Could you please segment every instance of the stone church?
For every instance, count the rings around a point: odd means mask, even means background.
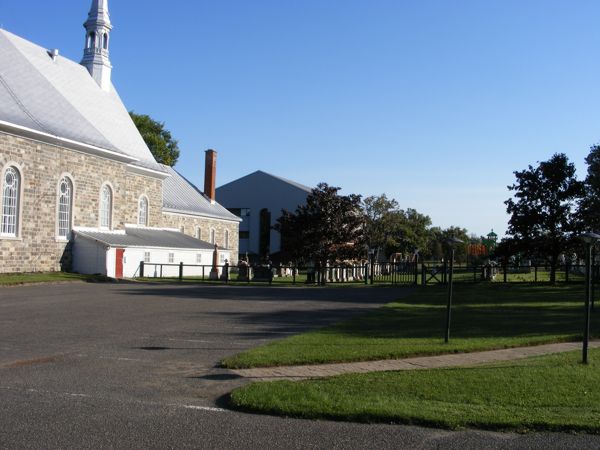
[[[85,47],[81,64],[60,56],[58,50],[46,49],[0,28],[0,273],[71,270],[83,273],[102,273],[112,277],[135,276],[140,261],[159,263],[211,264],[213,249],[217,246],[223,263],[225,258],[235,265],[237,259],[239,219],[215,201],[216,151],[206,151],[204,192],[198,189],[173,169],[157,163],[137,130],[111,81],[111,65],[109,57],[111,25],[107,0],[93,0],[85,28]]]

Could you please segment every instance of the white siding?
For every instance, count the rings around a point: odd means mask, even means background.
[[[106,266],[107,276],[113,278],[115,278],[116,272],[116,250],[117,249],[110,247],[106,253]]]
[[[152,264],[168,264],[168,253],[174,253],[174,266],[163,266],[163,277],[179,277],[179,263],[182,262],[186,265],[197,265],[197,255],[202,253],[202,260],[204,267],[204,275],[208,278],[211,268],[213,251],[193,249],[187,250],[148,248],[125,248],[123,256],[123,278],[133,278],[139,276],[139,270],[140,262],[144,260],[144,252],[150,252],[150,263],[145,263],[145,277],[160,277],[160,267]],[[73,269],[77,272],[87,274],[100,274],[114,278],[116,274],[116,248],[106,249],[105,245],[96,241],[76,236],[73,249]],[[184,267],[184,276],[201,276],[203,272],[203,267]],[[224,258],[231,262],[231,256],[229,251],[222,251]],[[221,268],[218,273],[221,274]]]
[[[75,236],[73,248],[73,271],[84,274],[98,274],[107,275],[107,271],[106,256],[107,252],[104,244],[77,236]]]
[[[202,263],[204,266],[204,274],[207,278],[211,270],[213,250],[197,250],[155,249],[149,248],[139,249],[135,249],[126,249],[125,253],[126,257],[126,262],[124,265],[124,277],[129,278],[139,276],[139,268],[140,262],[144,260],[144,252],[150,252],[150,263],[145,263],[145,277],[160,277],[160,266],[155,266],[155,264],[169,264],[169,253],[174,253],[174,262],[175,266],[163,266],[163,277],[179,277],[179,263],[183,261],[184,265],[197,265],[196,259],[198,253],[202,254]],[[201,276],[203,273],[203,267],[184,267],[184,276]],[[231,260],[230,252],[221,252],[229,262]]]

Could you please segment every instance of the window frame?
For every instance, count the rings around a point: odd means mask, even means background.
[[[70,173],[64,173],[60,175],[57,185],[56,210],[56,239],[59,241],[67,241],[71,238],[71,234],[73,229],[73,222],[74,213],[73,213],[75,193],[75,185],[73,177]],[[70,194],[69,217],[68,231],[66,235],[62,236],[60,233],[61,229],[60,224],[61,220],[60,216],[61,212],[61,185],[63,180],[67,180],[70,184],[71,191]]]
[[[24,173],[21,165],[13,161],[9,161],[2,169],[0,181],[0,239],[9,240],[17,240],[21,239],[22,233],[22,216],[23,206],[24,184]],[[11,168],[17,172],[19,184],[17,187],[17,203],[15,213],[15,233],[4,233],[2,230],[4,219],[4,202],[5,180],[6,172]]]
[[[138,199],[138,204],[137,225],[140,226],[145,227],[149,227],[150,209],[149,200],[147,195],[146,194],[142,194]],[[144,224],[140,223],[141,211],[142,213],[141,204],[142,200],[145,201],[145,222]]]
[[[99,212],[98,223],[99,229],[104,230],[113,230],[113,217],[115,198],[113,185],[109,182],[104,182],[100,188],[99,197],[99,203],[98,214]],[[110,201],[108,218],[109,222],[108,226],[104,226],[102,223],[103,215],[102,213],[103,209],[103,189],[108,188],[111,195]]]

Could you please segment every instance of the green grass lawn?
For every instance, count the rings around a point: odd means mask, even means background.
[[[402,358],[411,356],[474,351],[575,340],[582,335],[584,286],[580,284],[552,286],[548,285],[506,284],[483,284],[455,286],[450,344],[444,344],[446,288],[434,286],[416,289],[412,295],[374,311],[330,327],[293,336],[258,347],[226,359],[222,363],[225,367],[234,368]],[[594,334],[597,321],[593,320],[591,329]]]
[[[46,273],[30,273],[8,274],[4,274],[0,275],[0,286],[4,285],[5,286],[27,284],[33,283],[50,282],[81,281],[106,281],[106,277],[95,275],[86,275],[63,272],[48,272]]]
[[[313,419],[330,419],[350,421],[417,424],[448,428],[475,427],[490,429],[577,431],[600,433],[600,349],[590,350],[590,366],[581,365],[581,352],[572,352],[528,359],[476,368],[456,368],[346,375],[323,379],[296,382],[282,381],[254,383],[236,390],[230,395],[233,408],[249,411]]]

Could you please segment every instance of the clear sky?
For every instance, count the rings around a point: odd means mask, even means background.
[[[218,186],[259,169],[312,186],[322,181],[362,195],[386,194],[397,199],[402,207],[412,207],[430,216],[436,226],[459,225],[477,234],[486,234],[492,227],[503,234],[507,219],[503,202],[509,195],[506,186],[514,180],[512,172],[549,158],[554,152],[564,152],[576,163],[580,177],[585,173],[584,159],[591,145],[600,141],[600,2],[596,0],[440,0],[436,1],[340,0],[111,0],[113,81],[128,108],[163,121],[179,140],[182,153],[176,169],[202,187],[204,149],[218,150]],[[0,0],[1,27],[77,61],[81,59],[84,40],[83,26],[92,0]]]

